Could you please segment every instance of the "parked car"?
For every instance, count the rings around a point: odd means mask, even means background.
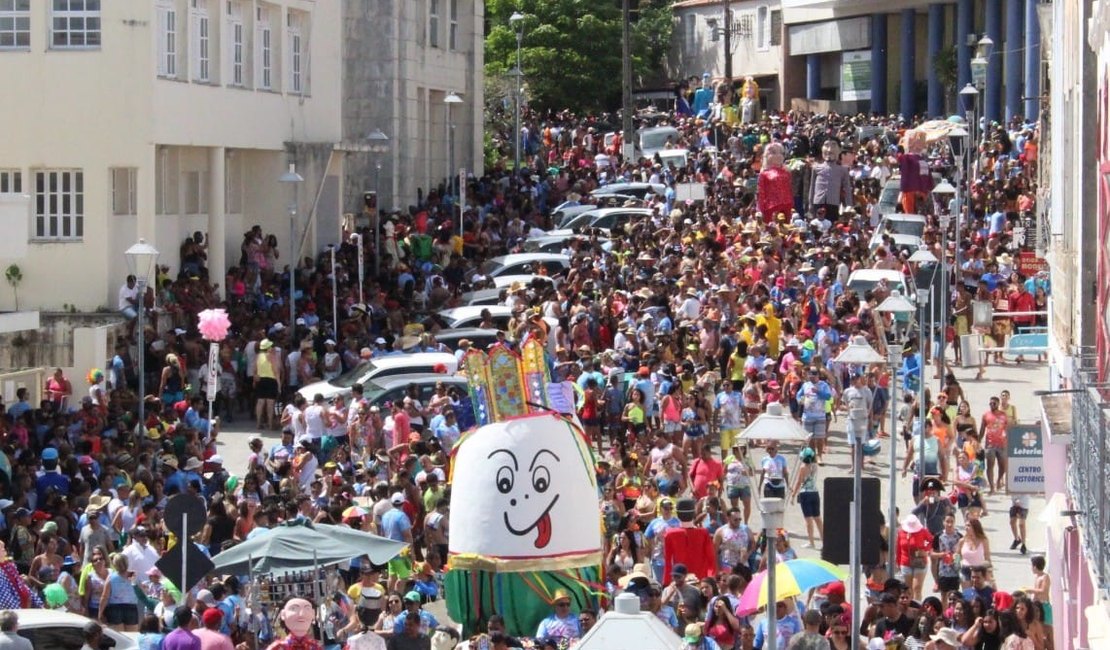
[[[596,229],[607,233],[614,228],[626,225],[635,220],[651,218],[652,210],[645,208],[605,208],[587,212],[580,214],[569,222],[566,227],[548,232],[546,236],[570,236],[583,229]]]
[[[618,194],[643,199],[652,193],[662,196],[666,189],[665,185],[658,183],[630,182],[615,182],[596,188],[590,192],[591,196],[613,195]]]
[[[573,217],[584,212],[596,209],[612,207],[622,207],[629,201],[636,201],[638,205],[642,205],[643,197],[630,194],[612,193],[598,193],[603,187],[591,194],[590,202],[584,203],[575,202],[575,203],[566,202],[556,207],[552,212],[552,222],[555,226],[560,228]]]
[[[298,393],[311,402],[316,394],[321,394],[327,402],[332,402],[337,395],[349,396],[352,386],[356,384],[365,384],[372,379],[390,376],[417,373],[453,373],[457,370],[458,364],[454,354],[435,352],[415,352],[417,353],[394,354],[376,357],[362,363],[332,380],[316,382],[299,388]]]
[[[676,127],[670,126],[661,126],[642,129],[637,132],[637,143],[638,155],[642,158],[651,158],[658,152],[664,150],[669,142],[672,146],[678,142],[680,135]]]
[[[685,168],[690,151],[686,149],[665,149],[656,153],[661,160],[662,168],[666,169],[673,165],[674,168],[678,170]]]
[[[854,293],[862,298],[866,292],[871,290],[883,280],[891,287],[900,291],[910,301],[915,301],[915,295],[911,292],[911,288],[907,283],[904,274],[897,270],[875,269],[859,269],[850,274],[847,285],[846,290]]]
[[[495,329],[471,327],[440,330],[434,334],[436,341],[445,345],[452,351],[456,351],[459,346],[459,341],[466,339],[470,341],[474,349],[486,350],[490,344],[497,343],[497,336],[500,330]]]
[[[515,253],[491,258],[478,267],[478,274],[493,278],[504,275],[532,274],[541,267],[545,268],[548,275],[553,276],[561,274],[570,268],[570,258],[566,255],[546,253]]]
[[[532,274],[521,274],[519,275],[498,275],[492,279],[495,287],[500,288],[509,287],[518,281],[526,285],[533,286],[537,281],[554,287],[558,287],[561,281],[561,277],[556,277]]]
[[[507,287],[497,288],[481,289],[464,293],[459,296],[459,304],[463,306],[487,306],[498,305],[502,303],[502,294],[507,291]]]
[[[57,650],[79,650],[84,646],[83,627],[92,620],[83,616],[58,610],[42,609],[17,609],[18,623],[17,635],[28,639],[36,650],[42,649]],[[138,648],[137,636],[118,632],[104,625],[101,648],[112,648],[116,650],[133,650]]]
[[[512,317],[511,307],[495,305],[492,306],[466,306],[446,309],[436,312],[435,316],[443,323],[444,329],[456,329],[470,327],[478,327],[482,320],[482,314],[483,310],[489,310],[493,322],[497,329],[505,330]]]

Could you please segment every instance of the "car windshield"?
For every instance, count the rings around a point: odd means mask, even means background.
[[[587,212],[577,215],[568,221],[562,228],[569,229],[588,226],[591,220],[598,215],[591,212]]]
[[[663,129],[658,131],[641,133],[640,138],[641,149],[646,150],[663,149],[670,138],[672,144],[677,138],[677,130],[673,129]]]
[[[924,235],[925,226],[924,222],[913,220],[892,219],[887,222],[887,229],[895,234],[912,235],[920,238]]]
[[[867,292],[872,290],[878,285],[879,281],[877,280],[866,280],[857,278],[849,282],[848,289],[853,292],[862,297]],[[896,288],[904,293],[903,289],[900,283],[894,284],[892,288]],[[888,279],[888,286],[892,284]]]
[[[372,370],[374,366],[372,361],[363,361],[352,370],[337,377],[329,382],[332,386],[340,388],[351,388],[354,384],[359,383],[359,379]]]
[[[379,398],[387,392],[387,389],[381,385],[372,380],[363,384],[364,388],[364,397],[368,403],[373,404],[377,402]]]
[[[479,274],[489,276],[494,274],[505,266],[502,262],[495,259],[490,259],[480,265],[478,270]]]
[[[900,191],[900,187],[899,183],[888,183],[883,189],[879,201],[880,206],[893,208],[897,204]]]

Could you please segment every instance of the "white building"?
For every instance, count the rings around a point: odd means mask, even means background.
[[[749,75],[758,81],[764,108],[780,109],[786,101],[783,73],[787,51],[783,46],[782,6],[779,0],[732,0],[728,3],[731,16],[730,49],[733,80],[739,82]],[[672,40],[673,62],[671,77],[676,79],[698,77],[707,71],[716,82],[725,78],[725,44],[723,35],[725,6],[724,0],[681,0],[673,4],[675,24]]]
[[[339,239],[341,214],[360,211],[363,190],[371,188],[374,164],[364,138],[377,127],[390,137],[390,153],[378,159],[385,207],[405,207],[448,174],[447,133],[454,132],[453,165],[481,172],[482,100],[482,1],[473,0],[0,0],[0,86],[6,89],[0,117],[9,127],[0,152],[0,192],[30,194],[32,210],[20,295],[22,308],[57,310],[68,304],[81,311],[117,307],[117,292],[126,274],[125,250],[141,236],[161,250],[160,262],[178,270],[180,243],[196,230],[209,236],[209,267],[222,285],[222,270],[238,262],[242,235],[256,223],[279,238],[282,265],[290,258],[290,239],[303,257]],[[293,190],[276,182],[291,162],[305,179],[297,191],[297,236],[291,238],[288,208]],[[453,90],[464,102],[453,105],[449,125],[444,100]],[[10,292],[0,292],[0,311],[15,307]],[[0,268],[12,262],[0,255]]]

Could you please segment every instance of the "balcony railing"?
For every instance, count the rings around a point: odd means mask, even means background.
[[[1110,436],[1107,432],[1110,424],[1110,403],[1104,397],[1108,385],[1097,383],[1094,355],[1082,355],[1079,371],[1075,375],[1074,388],[1078,390],[1073,397],[1073,435],[1069,456],[1068,488],[1074,509],[1080,513],[1078,520],[1083,546],[1097,580],[1097,588],[1101,590],[1110,587]]]

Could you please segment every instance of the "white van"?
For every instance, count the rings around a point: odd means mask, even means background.
[[[850,274],[846,288],[847,291],[854,293],[862,299],[866,292],[871,290],[884,279],[892,289],[896,289],[911,302],[915,300],[915,294],[911,292],[904,274],[897,270],[875,269],[859,269]]]
[[[418,352],[416,353],[393,354],[375,357],[362,363],[331,381],[320,381],[300,388],[298,393],[311,403],[316,394],[320,394],[330,403],[338,394],[348,398],[354,384],[365,384],[373,379],[389,376],[422,373],[437,373],[454,374],[459,367],[454,354],[442,352]]]

